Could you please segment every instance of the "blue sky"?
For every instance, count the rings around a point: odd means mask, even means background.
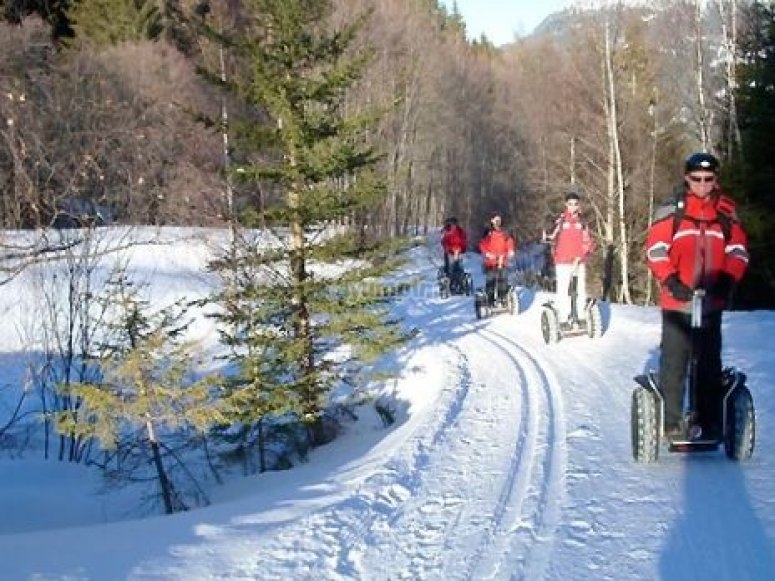
[[[469,38],[478,38],[483,31],[495,45],[499,45],[510,42],[514,39],[515,32],[518,36],[528,34],[547,16],[571,4],[571,0],[457,0],[458,8],[466,23]],[[443,4],[451,8],[455,0],[442,0]]]

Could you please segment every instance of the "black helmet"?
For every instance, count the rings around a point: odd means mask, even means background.
[[[719,162],[717,158],[711,154],[702,152],[698,153],[694,153],[687,158],[685,162],[685,173],[689,173],[693,171],[698,171],[702,170],[717,173],[719,168]]]
[[[453,225],[457,225],[458,223],[458,219],[455,217],[453,216],[448,218],[447,223]]]
[[[571,190],[566,193],[565,200],[566,202],[571,200],[580,201],[580,197],[578,193],[575,191]]]

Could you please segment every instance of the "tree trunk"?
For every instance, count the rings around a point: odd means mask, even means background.
[[[612,202],[616,201],[618,212],[619,251],[621,272],[621,293],[622,299],[627,305],[631,303],[629,284],[629,245],[627,235],[625,198],[621,150],[619,136],[616,85],[614,75],[612,42],[610,36],[610,25],[606,19],[605,30],[605,60],[607,87],[608,117],[608,129],[610,145],[609,151],[612,155],[611,171],[609,173],[609,185],[612,189],[610,196]]]
[[[266,459],[266,445],[264,431],[263,419],[259,419],[257,423],[257,443],[259,458],[259,472],[263,473],[267,470]]]
[[[153,423],[150,419],[146,419],[146,430],[151,448],[154,464],[156,468],[166,514],[172,514],[174,510],[172,499],[172,493],[170,483],[165,471],[162,460],[159,443],[156,439]]]
[[[655,97],[652,103],[650,111],[653,123],[652,127],[651,154],[649,173],[648,219],[647,224],[649,229],[652,223],[655,194],[655,178],[657,154],[658,134],[658,128],[657,107],[658,97]],[[653,275],[650,269],[647,269],[645,304],[647,305],[651,304],[652,282]]]
[[[606,93],[603,99],[606,119],[608,142],[608,150],[606,168],[606,199],[605,216],[603,227],[607,251],[608,264],[605,264],[609,271],[613,272],[613,265],[611,254],[616,247],[614,236],[615,209],[616,205],[615,186],[615,155],[614,136],[611,126],[612,122],[611,101],[606,87]],[[607,86],[608,70],[609,66],[608,25],[606,20],[604,35],[604,60],[602,73]]]
[[[699,128],[702,150],[709,151],[710,141],[709,115],[706,103],[704,91],[704,67],[702,17],[702,5],[700,1],[696,0],[695,5],[695,43],[696,59],[695,80],[698,103],[698,116]]]
[[[717,0],[722,30],[722,37],[725,50],[725,78],[727,102],[727,121],[726,154],[729,160],[733,159],[736,153],[742,155],[742,139],[738,120],[737,109],[736,55],[737,51],[737,0],[729,0],[729,15],[724,0]]]

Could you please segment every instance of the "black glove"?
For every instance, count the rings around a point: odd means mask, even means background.
[[[665,280],[665,285],[673,297],[677,300],[687,302],[692,300],[693,294],[692,290],[680,280],[678,274],[674,273]]]
[[[711,294],[715,297],[726,300],[728,300],[731,293],[736,283],[734,278],[726,272],[722,272],[719,276],[714,286],[713,286]]]

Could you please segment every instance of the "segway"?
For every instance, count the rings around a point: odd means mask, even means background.
[[[564,338],[586,335],[592,338],[600,338],[603,332],[602,315],[597,299],[588,299],[584,308],[585,318],[580,318],[578,311],[578,273],[574,270],[569,283],[568,293],[571,300],[571,312],[567,321],[560,323],[558,310],[551,300],[542,305],[541,320],[541,329],[543,338],[546,344],[555,343]]]
[[[474,305],[476,318],[481,319],[486,318],[492,315],[507,312],[513,315],[519,314],[519,295],[516,286],[508,284],[508,280],[504,280],[503,269],[498,274],[495,283],[494,294],[492,302],[490,302],[485,289],[480,288],[476,289],[474,296]]]
[[[722,387],[723,397],[721,403],[722,430],[720,434],[704,434],[697,421],[698,365],[698,338],[702,328],[702,305],[704,290],[695,290],[692,302],[690,357],[688,380],[688,404],[683,423],[685,428],[680,436],[666,438],[664,422],[664,399],[654,371],[634,377],[638,386],[633,390],[631,408],[631,438],[633,458],[637,463],[652,463],[657,461],[661,442],[665,442],[669,452],[690,452],[713,451],[723,444],[727,458],[741,462],[751,458],[755,444],[755,413],[752,395],[746,385],[746,375],[732,366],[722,370]]]
[[[447,298],[453,295],[460,295],[471,296],[473,289],[473,283],[471,275],[463,270],[459,258],[452,261],[450,265],[450,274],[448,274],[444,267],[439,268],[437,278],[439,286],[440,298]]]

